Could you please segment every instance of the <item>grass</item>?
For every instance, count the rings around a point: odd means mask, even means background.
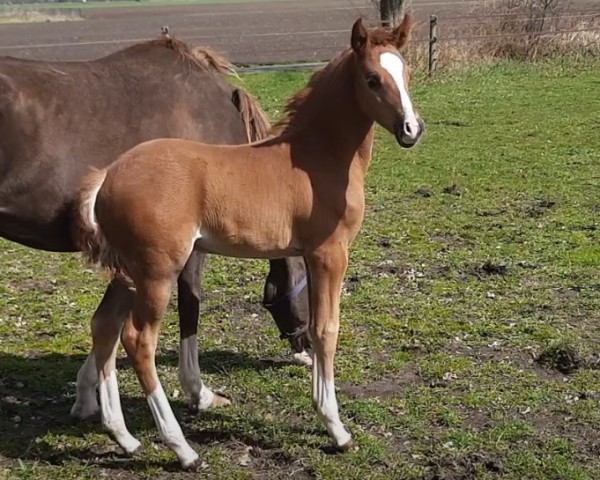
[[[159,372],[185,433],[206,462],[204,478],[260,479],[596,479],[600,470],[600,371],[596,369],[600,329],[600,296],[598,218],[600,212],[598,59],[577,62],[557,59],[533,64],[505,63],[413,81],[413,99],[428,124],[427,138],[414,150],[401,152],[389,134],[379,131],[367,188],[368,210],[363,229],[353,248],[342,307],[342,330],[336,367],[342,415],[361,449],[335,456],[320,449],[330,441],[311,408],[308,369],[264,360],[288,353],[267,314],[259,306],[266,262],[212,258],[206,273],[201,359],[205,382],[235,398],[233,407],[193,416],[186,412],[176,374],[177,323],[172,310],[161,333]],[[144,456],[127,460],[102,431],[97,420],[79,425],[68,420],[76,372],[89,348],[88,319],[101,296],[103,283],[96,273],[83,269],[77,256],[43,254],[2,241],[0,251],[4,274],[0,289],[0,478],[193,478],[179,470],[174,456],[159,443],[149,411],[131,369],[125,366],[119,371],[127,425],[145,446]],[[253,74],[242,79],[275,119],[285,98],[305,84],[307,73]]]

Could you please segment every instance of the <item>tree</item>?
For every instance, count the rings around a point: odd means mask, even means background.
[[[372,0],[378,10],[382,26],[387,27],[396,27],[401,21],[406,0]]]

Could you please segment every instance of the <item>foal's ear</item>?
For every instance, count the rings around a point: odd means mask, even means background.
[[[395,40],[396,45],[397,49],[401,49],[408,41],[410,38],[413,20],[411,15],[405,14],[402,22],[393,30],[392,34]]]
[[[358,54],[366,44],[368,40],[368,33],[367,29],[363,26],[362,22],[362,18],[359,18],[354,24],[352,29],[351,44],[353,50]]]

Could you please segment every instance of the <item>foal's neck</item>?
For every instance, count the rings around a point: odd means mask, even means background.
[[[370,162],[374,135],[374,122],[364,114],[356,97],[354,55],[349,51],[342,55],[340,59],[326,68],[322,75],[299,109],[292,123],[298,122],[300,127],[296,130],[294,135],[299,142],[307,141],[307,137],[317,142],[328,153],[335,156],[336,161],[344,163],[349,167],[351,162],[359,162],[362,171],[365,175]]]

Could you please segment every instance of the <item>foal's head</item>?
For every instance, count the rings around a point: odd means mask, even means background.
[[[416,144],[424,130],[424,123],[413,107],[408,88],[410,77],[409,67],[399,51],[408,41],[411,28],[411,17],[407,14],[400,25],[392,31],[380,28],[368,30],[363,26],[361,18],[356,21],[352,30],[351,44],[357,67],[357,95],[363,112],[396,136],[398,143],[403,147],[410,148]]]

